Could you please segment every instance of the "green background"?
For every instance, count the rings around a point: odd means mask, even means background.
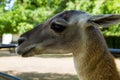
[[[9,11],[5,11],[4,8],[6,4],[6,1],[4,0],[0,0],[0,35],[2,35],[4,33],[20,34],[26,31],[31,29],[32,28],[45,21],[49,18],[57,13],[58,13],[65,10],[82,10],[87,12],[91,14],[120,14],[120,0],[16,0],[12,11],[8,10]],[[114,26],[107,29],[102,29],[103,34],[108,36],[120,36],[120,24],[118,24]]]

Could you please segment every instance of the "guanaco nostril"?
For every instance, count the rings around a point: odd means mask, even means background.
[[[18,39],[18,45],[22,44],[26,39],[27,38],[20,37],[22,38]]]

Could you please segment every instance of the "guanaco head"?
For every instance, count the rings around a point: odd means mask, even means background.
[[[113,24],[120,22],[120,15],[107,14],[103,15],[90,15],[87,13],[82,11],[71,10],[67,11],[66,11],[59,13],[51,18],[49,19],[45,22],[41,24],[29,31],[21,35],[18,41],[19,45],[17,50],[18,54],[22,55],[24,57],[32,56],[36,54],[47,53],[70,53],[78,47],[79,47],[79,44],[81,47],[83,43],[84,45],[84,39],[81,44],[81,42],[82,38],[86,35],[84,35],[88,30],[86,29],[96,30],[96,28],[100,26],[101,27],[107,27]],[[99,31],[98,34],[100,34]],[[93,36],[95,37],[94,34]]]

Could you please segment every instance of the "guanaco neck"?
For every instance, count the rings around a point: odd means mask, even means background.
[[[102,35],[100,34],[98,29],[97,28],[93,30],[89,29],[87,30],[90,30],[85,33],[83,33],[84,35],[82,38],[78,48],[77,50],[77,47],[73,53],[74,61],[76,69],[77,72],[80,80],[120,80],[116,68],[113,58],[109,52],[109,51]]]

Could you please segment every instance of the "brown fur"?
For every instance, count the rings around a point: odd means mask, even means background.
[[[84,38],[82,43],[83,43],[85,44],[81,45],[84,46],[84,49],[81,49],[81,51],[74,52],[73,55],[77,71],[80,80],[120,80],[118,74],[115,64],[113,57],[108,50],[108,49],[105,42],[103,37],[99,33],[98,34],[99,30],[94,28],[90,28],[85,31],[87,31],[86,34],[83,35],[87,37],[88,38]],[[85,43],[83,42],[87,42]]]

